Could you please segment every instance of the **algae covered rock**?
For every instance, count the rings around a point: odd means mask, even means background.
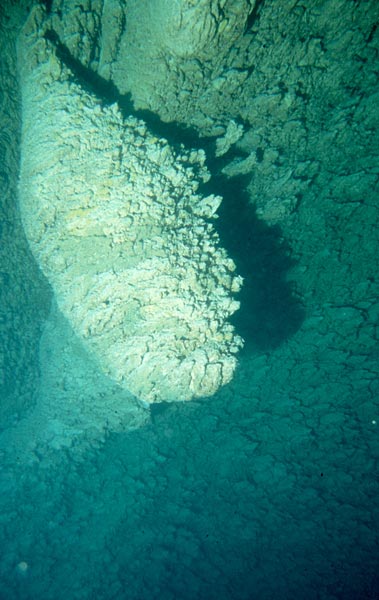
[[[30,17],[19,40],[19,69],[21,78],[23,119],[19,197],[24,228],[34,255],[53,288],[58,306],[105,373],[144,402],[181,401],[213,394],[230,380],[236,366],[236,354],[242,343],[226,319],[240,306],[233,296],[240,286],[241,278],[235,275],[235,265],[222,248],[211,220],[221,200],[217,196],[202,197],[198,192],[199,183],[208,178],[203,151],[174,151],[165,139],[154,138],[144,122],[131,116],[124,118],[117,104],[109,105],[83,88],[68,66],[57,57],[54,44],[43,35],[48,25],[42,10],[37,8]]]

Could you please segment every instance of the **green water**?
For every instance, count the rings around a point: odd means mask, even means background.
[[[165,101],[156,107],[159,85],[146,87],[142,60],[140,89],[132,76],[122,91],[122,64],[115,61],[114,77],[126,111],[140,101],[137,113],[157,136],[166,136],[172,146],[205,147],[211,178],[201,191],[223,195],[216,227],[221,242],[244,279],[240,310],[230,319],[245,342],[233,380],[211,397],[184,403],[157,403],[147,410],[137,405],[118,415],[118,403],[131,401],[127,393],[108,381],[69,329],[50,308],[53,293],[31,253],[20,220],[17,201],[20,125],[14,39],[27,11],[23,3],[5,5],[1,28],[1,147],[2,155],[0,345],[2,431],[0,437],[0,600],[370,600],[379,599],[379,357],[378,334],[379,303],[378,100],[378,4],[373,1],[272,2],[256,1],[246,24],[247,31],[231,42],[222,82],[208,87],[206,81],[217,76],[219,48],[205,70],[202,84],[196,74],[202,60],[181,59]],[[216,129],[234,119],[244,127],[244,136],[222,157],[215,155]],[[99,8],[72,8],[69,2],[51,2],[46,6],[69,24],[69,9],[88,16]],[[237,169],[255,151],[255,165],[247,172],[231,176],[228,168]],[[178,101],[175,76],[188,85],[192,95]],[[76,74],[85,90],[105,81],[89,81],[87,68]],[[248,74],[235,92],[232,79],[245,70]],[[137,4],[129,2],[131,31]],[[125,3],[104,3],[105,11]],[[121,43],[120,55],[134,50]],[[112,82],[108,91],[113,103],[115,90]],[[229,19],[234,5],[226,3]]]

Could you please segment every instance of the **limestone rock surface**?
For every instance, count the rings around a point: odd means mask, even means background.
[[[240,306],[233,296],[240,286],[241,278],[235,275],[235,265],[219,245],[218,236],[211,222],[222,198],[214,196],[202,197],[198,192],[199,183],[208,178],[203,151],[174,151],[165,140],[153,137],[144,122],[131,116],[124,118],[117,104],[107,105],[80,85],[67,65],[58,58],[54,46],[43,34],[47,27],[43,11],[39,7],[32,13],[19,40],[19,68],[21,77],[23,121],[19,196],[23,223],[32,251],[54,290],[58,306],[105,373],[144,402],[189,400],[194,397],[210,396],[231,379],[241,341],[226,319]]]

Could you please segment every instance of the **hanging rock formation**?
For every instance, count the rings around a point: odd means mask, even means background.
[[[240,306],[233,296],[240,288],[241,278],[234,274],[235,265],[220,246],[218,236],[211,222],[221,201],[217,196],[204,197],[198,194],[199,183],[208,178],[202,151],[174,151],[165,140],[153,137],[144,122],[131,116],[124,119],[117,104],[107,105],[82,87],[68,66],[57,57],[54,46],[44,35],[49,23],[40,7],[31,13],[19,42],[19,67],[21,79],[23,119],[19,197],[23,223],[32,251],[54,290],[58,307],[105,374],[131,392],[145,404],[162,401],[181,401],[213,394],[230,380],[236,366],[236,353],[243,343],[226,319]]]

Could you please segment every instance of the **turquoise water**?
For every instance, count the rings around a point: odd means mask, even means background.
[[[2,475],[2,527],[1,598],[102,598],[227,598],[377,598],[377,484],[374,467],[378,449],[376,425],[370,422],[371,414],[357,414],[342,385],[324,382],[334,374],[326,369],[309,392],[299,364],[298,388],[280,376],[280,367],[262,359],[244,359],[234,384],[210,401],[155,409],[152,424],[134,433],[110,435],[103,447],[83,452],[79,457],[63,451],[49,464],[43,460],[29,468],[14,466]],[[19,570],[23,562],[27,563],[26,572]]]
[[[332,347],[339,336],[330,325],[325,332],[322,320],[299,322],[300,306],[293,297],[286,310],[295,316],[289,338],[271,337],[267,324],[258,339],[248,337],[234,381],[211,399],[183,404],[153,406],[151,423],[134,432],[109,434],[101,447],[65,450],[33,456],[33,464],[20,464],[17,455],[1,472],[1,599],[29,599],[91,598],[102,599],[254,599],[289,598],[362,599],[378,597],[377,563],[378,559],[377,462],[378,454],[377,395],[373,395],[377,379],[365,367],[365,363],[375,367],[375,350],[365,355]],[[266,314],[280,322],[275,298],[270,306],[268,298],[259,303],[261,320]],[[276,243],[271,261],[285,262]],[[251,316],[244,336],[259,326]],[[270,290],[270,274],[265,289]]]
[[[231,80],[229,93],[218,83],[216,98],[191,87],[195,109],[183,117],[174,101],[172,111],[179,114],[168,125],[163,118],[170,102],[154,111],[150,105],[136,111],[156,136],[166,136],[171,147],[205,148],[211,178],[200,191],[224,196],[215,226],[223,246],[244,279],[239,310],[230,319],[245,341],[233,379],[213,396],[188,402],[156,403],[147,410],[106,377],[52,303],[53,291],[32,255],[20,219],[16,198],[20,139],[20,115],[16,95],[14,37],[19,17],[11,3],[0,26],[5,68],[1,68],[2,171],[0,341],[1,370],[0,493],[0,600],[379,600],[379,363],[378,330],[379,304],[378,270],[379,266],[378,142],[377,3],[323,2],[321,11],[286,1],[288,11],[278,20],[274,2],[256,2],[246,27],[252,28],[256,41],[235,41],[235,77],[249,64],[248,77],[235,93]],[[244,136],[221,157],[215,151],[216,133],[208,131],[210,117],[218,127],[233,119],[244,128]],[[75,75],[86,92],[99,94],[99,80],[88,81],[88,67]],[[255,164],[247,173],[240,165],[255,149]],[[132,110],[133,96],[121,94],[123,112]],[[117,100],[113,84],[104,95],[104,104]],[[134,93],[143,106],[143,86]],[[60,59],[69,61],[62,45]],[[192,74],[199,63],[189,61]]]

